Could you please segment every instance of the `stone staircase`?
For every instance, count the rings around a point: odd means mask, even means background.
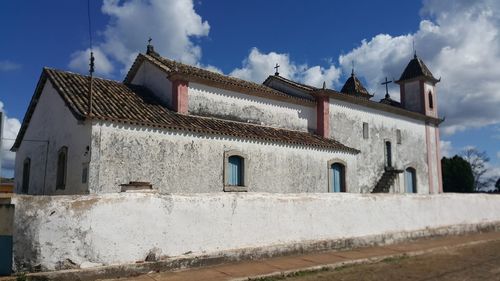
[[[391,186],[393,185],[394,181],[398,174],[403,172],[403,170],[399,170],[392,167],[385,167],[384,172],[382,176],[371,193],[388,193],[390,189]]]

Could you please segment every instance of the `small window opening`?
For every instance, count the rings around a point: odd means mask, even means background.
[[[26,158],[23,163],[22,183],[22,193],[26,194],[29,192],[29,188],[30,170],[31,162],[30,158]]]
[[[430,109],[433,109],[433,98],[432,93],[430,90],[428,93],[428,97],[429,105]]]
[[[67,163],[67,152],[68,150],[66,146],[64,146],[59,150],[58,155],[57,168],[56,185],[56,189],[59,189],[64,190],[66,185]]]
[[[369,137],[369,129],[368,124],[367,122],[363,122],[363,137],[364,139],[368,139]]]

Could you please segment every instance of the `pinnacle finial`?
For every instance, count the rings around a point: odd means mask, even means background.
[[[322,89],[325,90],[326,88],[326,81],[324,81],[323,84]]]
[[[354,61],[352,61],[352,67],[351,76],[354,76],[355,75],[354,68]]]
[[[277,62],[274,68],[275,68],[275,76],[279,76],[279,74],[278,70],[280,66]]]
[[[154,50],[154,48],[152,44],[151,45],[152,38],[150,37],[149,36],[147,48],[147,52],[146,53],[148,54],[156,52]]]

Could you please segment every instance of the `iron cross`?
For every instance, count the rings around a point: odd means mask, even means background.
[[[394,81],[390,80],[392,81],[388,81],[387,77],[385,77],[385,82],[382,82],[381,84],[386,86],[386,96],[387,96],[389,95],[388,90],[388,84]]]
[[[150,36],[148,40],[148,45],[151,45],[152,38]]]
[[[275,74],[277,77],[279,74],[278,70],[280,66],[277,62],[276,65],[274,68],[276,69]]]

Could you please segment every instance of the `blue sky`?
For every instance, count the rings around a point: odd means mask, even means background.
[[[331,88],[340,89],[348,74],[353,60],[358,75],[370,91],[380,98],[384,90],[380,83],[385,76],[397,78],[411,57],[413,40],[419,54],[437,77],[443,77],[438,87],[438,100],[441,116],[447,116],[442,128],[443,151],[444,155],[452,155],[467,146],[475,146],[481,150],[486,150],[491,159],[491,175],[500,176],[500,37],[500,4],[495,0],[463,1],[286,1],[193,1],[189,0],[111,1],[91,1],[92,32],[99,76],[120,80],[138,51],[144,51],[148,37],[152,37],[155,48],[164,56],[258,82],[274,71],[272,64],[280,62],[282,75],[306,83],[318,85],[325,81]],[[85,73],[87,68],[87,49],[89,45],[87,18],[87,1],[29,1],[0,1],[0,14],[2,41],[0,45],[0,105],[8,116],[5,125],[5,138],[15,136],[41,72],[43,66]],[[6,159],[2,175],[12,176],[13,155],[3,152]],[[399,95],[394,84],[390,89],[394,98]],[[4,149],[12,143],[4,141]]]

